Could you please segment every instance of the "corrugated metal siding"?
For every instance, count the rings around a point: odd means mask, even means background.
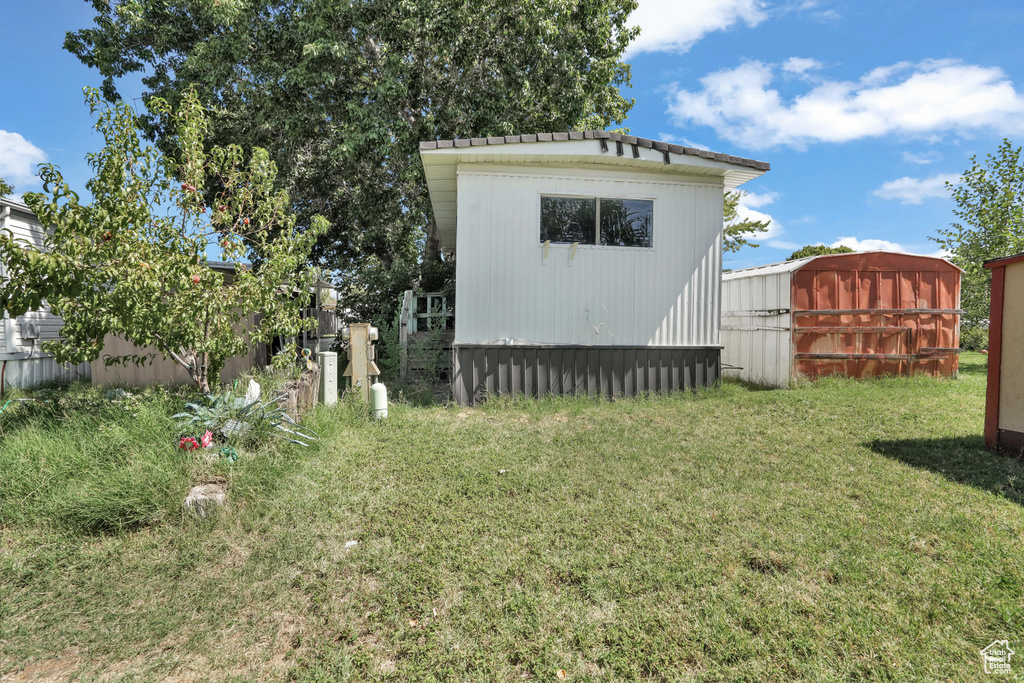
[[[722,186],[692,180],[681,182],[646,173],[573,173],[572,169],[542,167],[524,173],[472,163],[459,169],[459,211],[456,311],[456,344],[485,344],[507,339],[532,343],[619,346],[667,346],[718,345],[719,296],[722,213]],[[540,196],[546,194],[654,199],[654,223],[651,249],[580,245],[573,254],[571,245],[551,244],[546,259],[540,237]]]
[[[960,270],[943,259],[896,253],[874,252],[827,256],[814,259],[793,273],[794,348],[796,374],[809,377],[837,374],[858,377],[925,372],[934,375],[954,375],[958,368],[958,354],[952,351],[931,351],[935,349],[956,349],[959,345],[959,314],[960,292]],[[802,311],[857,311],[846,314],[807,314]],[[822,328],[846,328],[834,332]],[[828,358],[844,354],[846,358]]]
[[[603,396],[631,396],[648,392],[661,393],[714,385],[720,380],[720,349],[710,348],[574,346],[547,347],[465,345],[453,347],[453,392],[455,400],[462,405],[472,405],[495,395],[515,394],[537,397],[548,395]]]
[[[723,280],[723,363],[744,367],[738,374],[744,379],[772,386],[783,386],[798,376],[813,377],[835,374],[857,377],[924,372],[937,375],[953,375],[958,368],[959,314],[960,270],[940,258],[882,252],[869,252],[827,256],[726,274]]]
[[[792,364],[790,300],[790,274],[786,272],[769,272],[745,277],[732,277],[727,273],[723,279],[722,321],[723,363],[742,368],[741,370],[726,370],[727,376],[736,376],[744,380],[768,386],[787,386],[792,376]]]
[[[4,373],[4,388],[12,388],[16,387],[27,388],[48,381],[54,381],[69,382],[79,380],[88,380],[91,376],[91,368],[89,363],[69,366],[62,366],[58,364],[50,357],[44,357],[20,360],[10,360],[6,362],[6,369]]]

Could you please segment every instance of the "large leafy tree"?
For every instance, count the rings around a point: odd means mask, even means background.
[[[736,190],[725,192],[723,200],[724,230],[723,251],[728,252],[736,252],[744,246],[755,248],[761,245],[750,242],[749,238],[755,237],[760,233],[766,232],[771,221],[759,221],[751,219],[738,220],[738,206],[744,192]]]
[[[817,245],[807,245],[791,254],[787,260],[792,260],[815,256],[831,255],[849,253],[855,253],[852,248],[842,245],[834,247],[819,244]]]
[[[84,205],[53,164],[40,167],[45,193],[26,193],[24,200],[48,229],[41,250],[0,232],[0,257],[7,267],[8,278],[0,283],[0,307],[14,317],[41,306],[43,300],[65,321],[60,339],[43,343],[59,362],[79,363],[100,358],[106,334],[118,335],[140,347],[154,346],[159,353],[184,367],[201,390],[207,393],[226,360],[245,351],[249,343],[281,335],[294,335],[310,322],[299,318],[315,275],[306,265],[311,247],[327,224],[317,217],[306,231],[297,231],[286,192],[274,189],[275,167],[264,150],[254,149],[247,163],[239,146],[206,148],[207,121],[195,92],[184,93],[177,111],[158,98],[150,101],[151,110],[166,120],[174,132],[174,158],[163,157],[152,145],[144,144],[135,127],[136,115],[126,104],[104,105],[93,89],[86,97],[98,120],[96,128],[105,139],[104,149],[87,157],[95,175],[87,184],[93,202]],[[209,242],[215,240],[223,259],[235,266],[231,277],[210,268],[205,257]],[[251,313],[262,314],[246,341],[239,329]],[[149,355],[106,357],[107,363],[145,362]]]
[[[623,120],[633,102],[620,96],[619,87],[629,84],[629,67],[620,58],[637,31],[625,23],[637,0],[538,0],[528,3],[501,0],[165,0],[91,0],[96,11],[95,26],[68,34],[65,47],[104,76],[103,96],[116,100],[115,78],[142,71],[148,96],[159,96],[174,104],[185,87],[194,84],[204,104],[211,108],[212,142],[266,148],[280,169],[279,182],[289,193],[302,225],[314,214],[323,214],[332,226],[314,253],[323,266],[337,273],[344,304],[364,317],[390,307],[419,274],[422,262],[437,263],[442,248],[436,237],[418,151],[420,140],[604,127]],[[165,152],[173,152],[173,136],[165,117],[156,112],[142,121],[147,131]]]
[[[957,206],[953,211],[960,221],[952,223],[950,229],[938,231],[938,237],[931,238],[952,253],[951,261],[963,269],[961,296],[965,322],[969,325],[981,323],[989,317],[990,285],[990,272],[982,266],[985,260],[1024,252],[1024,159],[1021,147],[1015,147],[1005,138],[996,153],[987,155],[984,163],[979,163],[976,156],[971,158],[972,167],[964,172],[957,184],[946,183]]]

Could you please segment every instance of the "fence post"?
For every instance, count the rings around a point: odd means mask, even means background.
[[[408,342],[409,328],[411,324],[410,319],[415,320],[415,315],[410,316],[410,310],[414,301],[413,290],[406,290],[403,295],[403,299],[399,321],[400,361],[400,380],[405,383],[408,372]]]

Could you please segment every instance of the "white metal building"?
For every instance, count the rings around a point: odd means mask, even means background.
[[[421,143],[421,152],[435,218],[444,248],[456,252],[456,314],[453,368],[455,398],[470,404],[490,393],[557,393],[628,394],[713,384],[720,375],[720,304],[723,192],[767,172],[767,163],[602,131],[464,139]]]
[[[42,351],[41,345],[44,341],[58,339],[63,321],[44,304],[42,310],[32,311],[13,319],[4,311],[0,320],[0,371],[4,387],[27,387],[49,380],[67,381],[90,378],[90,363],[73,366],[63,366],[56,363],[52,357]],[[13,235],[15,239],[29,243],[40,249],[43,245],[44,229],[29,208],[21,202],[8,198],[0,198],[0,230]],[[7,277],[5,265],[0,261],[0,280]]]

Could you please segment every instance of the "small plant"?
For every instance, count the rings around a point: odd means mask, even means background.
[[[229,390],[219,395],[206,394],[206,405],[193,402],[184,404],[186,411],[174,415],[170,418],[177,421],[181,431],[191,431],[197,427],[204,427],[208,432],[219,433],[228,440],[238,438],[259,442],[264,435],[271,435],[302,446],[308,446],[310,441],[318,440],[318,435],[312,430],[297,424],[281,406],[281,401],[287,394],[280,394],[267,402],[234,396]]]
[[[198,439],[188,436],[182,437],[178,446],[183,450],[196,450],[202,448],[209,448],[212,444],[212,432],[208,430]]]

